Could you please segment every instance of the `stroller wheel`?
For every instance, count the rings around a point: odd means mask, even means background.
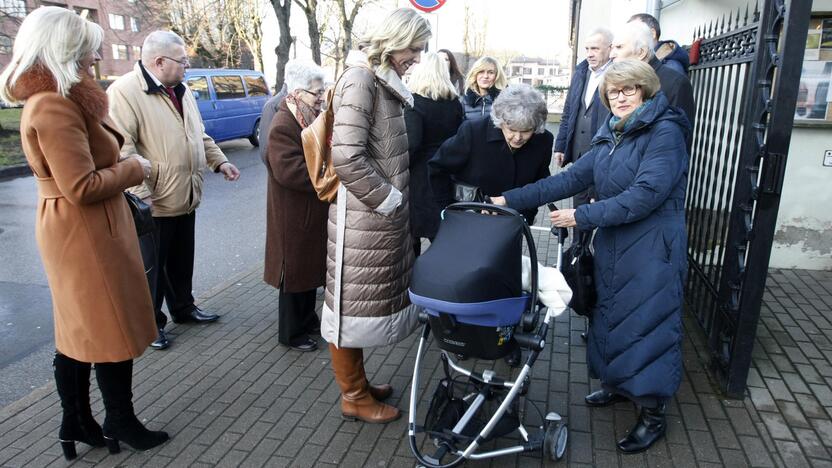
[[[568,437],[568,430],[565,424],[559,422],[556,424],[549,424],[545,432],[543,448],[544,455],[548,455],[550,460],[555,461],[562,459],[565,453]]]

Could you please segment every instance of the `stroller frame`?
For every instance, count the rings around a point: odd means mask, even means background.
[[[474,371],[467,369],[456,363],[447,351],[442,350],[441,357],[447,378],[451,378],[448,368],[476,383],[479,390],[465,412],[454,426],[449,437],[439,437],[438,449],[433,456],[421,454],[416,438],[417,434],[427,431],[416,423],[419,382],[419,370],[428,345],[431,329],[426,311],[420,312],[419,319],[424,325],[420,338],[411,385],[408,421],[408,433],[411,450],[419,463],[428,468],[448,468],[457,466],[468,460],[478,460],[531,451],[540,451],[552,460],[559,460],[564,454],[569,431],[558,413],[551,412],[546,415],[543,426],[530,434],[519,419],[517,429],[523,440],[523,444],[478,453],[478,448],[489,439],[490,435],[517,397],[525,393],[531,369],[545,346],[545,341],[555,313],[546,307],[546,314],[538,329],[533,334],[516,333],[513,338],[521,348],[531,350],[516,379],[512,381],[499,378],[493,370]],[[481,408],[491,390],[499,392],[509,389],[494,414],[467,447],[461,448],[456,447],[456,435],[461,439],[471,439],[462,433]],[[531,295],[527,311],[521,319],[521,324],[530,323],[532,329],[540,312],[537,307],[538,279],[536,247],[529,227],[524,221],[524,237],[527,243],[531,262]],[[481,203],[456,203],[445,209],[487,211],[506,216],[521,216],[515,211],[504,207]],[[552,228],[551,232],[558,238],[557,269],[561,268],[563,245],[566,235],[566,228]],[[450,463],[442,464],[441,460],[448,454],[457,455]],[[534,318],[527,323],[527,315]]]

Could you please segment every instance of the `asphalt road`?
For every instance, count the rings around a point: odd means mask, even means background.
[[[0,182],[0,407],[8,405],[52,379],[51,357],[54,351],[51,298],[34,237],[37,190],[32,176]],[[219,144],[228,157],[241,170],[241,178],[235,182],[227,182],[219,175],[207,173],[203,201],[197,212],[194,294],[196,298],[242,271],[246,271],[264,259],[266,171],[257,151],[244,139]]]

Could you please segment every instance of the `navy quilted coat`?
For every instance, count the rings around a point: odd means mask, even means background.
[[[597,202],[577,207],[575,218],[579,229],[598,228],[594,241],[595,276],[599,299],[591,321],[587,351],[590,374],[622,395],[630,397],[671,397],[678,389],[682,373],[682,331],[681,314],[687,263],[687,244],[684,207],[688,161],[685,140],[690,126],[682,111],[668,105],[666,97],[660,91],[616,145],[608,125],[603,125],[593,139],[593,149],[577,161],[569,170],[504,194],[509,206],[518,209],[526,209],[569,197],[594,184],[598,195]]]

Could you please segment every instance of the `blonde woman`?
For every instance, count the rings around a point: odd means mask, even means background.
[[[136,417],[132,405],[132,362],[156,337],[152,305],[133,219],[122,192],[127,188],[142,183],[150,174],[150,162],[138,156],[119,159],[119,147],[124,140],[108,118],[107,96],[94,79],[93,69],[104,34],[101,27],[62,7],[39,7],[23,20],[16,39],[11,63],[0,75],[0,99],[11,103],[25,102],[21,120],[22,145],[38,186],[36,238],[53,298],[56,351],[54,362],[56,386],[63,411],[59,437],[66,459],[76,458],[75,441],[94,446],[108,446],[111,453],[119,452],[119,439],[137,450],[150,449],[168,440],[168,433],[148,431]],[[89,391],[91,363],[95,363],[96,375],[106,412],[103,431],[91,414]]]
[[[321,328],[322,337],[328,341],[336,380],[341,390],[341,409],[344,416],[372,423],[383,423],[397,419],[401,415],[398,409],[380,402],[393,394],[390,385],[375,387],[368,383],[363,364],[363,348],[393,344],[407,337],[418,325],[416,312],[410,307],[407,292],[413,260],[408,209],[409,182],[407,137],[403,115],[404,107],[413,105],[413,97],[400,79],[412,65],[418,62],[431,34],[430,24],[413,9],[397,9],[381,22],[347,57],[347,68],[336,87],[332,105],[335,113],[332,146],[333,165],[341,183],[336,202],[329,208],[327,281]]]
[[[455,135],[463,119],[463,108],[458,99],[456,88],[450,80],[448,67],[439,53],[427,53],[423,58],[421,63],[413,69],[408,86],[414,97],[414,106],[405,110],[410,159],[410,218],[414,249],[417,255],[421,252],[419,240],[423,237],[433,239],[438,229],[440,210],[433,199],[433,195],[430,189],[427,163],[433,156],[444,141]]]
[[[488,116],[494,101],[502,90],[507,86],[507,79],[497,60],[489,56],[484,56],[476,61],[466,76],[466,92],[462,99],[466,119],[474,119]]]

